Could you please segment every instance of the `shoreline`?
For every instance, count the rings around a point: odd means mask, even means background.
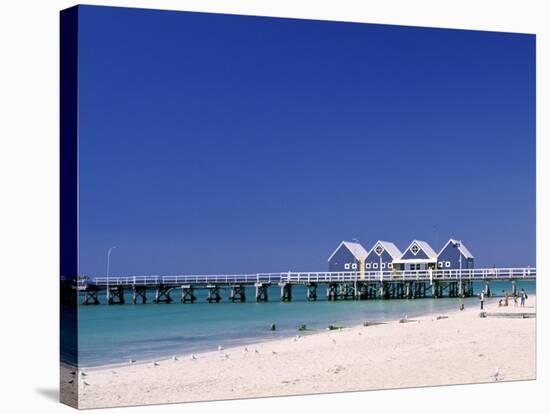
[[[128,366],[136,366],[142,364],[148,364],[154,361],[161,361],[170,360],[174,355],[180,358],[185,358],[192,354],[197,355],[215,353],[216,344],[212,344],[209,350],[205,349],[193,351],[182,351],[166,352],[155,357],[148,357],[141,359],[137,357],[132,357],[137,361],[131,364],[127,361],[111,362],[95,365],[80,365],[79,369],[83,369],[91,371],[100,369],[117,368]],[[301,331],[297,328],[292,331],[285,330],[283,335],[278,335],[281,331],[276,332],[277,337],[260,337],[245,339],[232,339],[237,344],[225,346],[227,350],[263,344],[267,342],[290,339],[297,335],[304,336],[309,336],[323,333],[328,331],[327,327],[323,328],[312,328],[305,332]],[[376,319],[368,320],[366,319],[361,322],[356,321],[348,325],[343,325],[345,322],[331,322],[328,324],[342,325],[345,330],[362,327],[365,322],[372,324],[386,324],[397,323],[399,319],[389,318],[387,319]],[[416,314],[413,312],[412,317],[416,319],[423,319],[432,316],[432,312],[424,312]],[[492,303],[497,303],[501,296],[495,295],[485,300],[486,306],[488,306]],[[435,313],[442,313],[449,314],[459,312],[457,308],[452,308]],[[473,309],[470,303],[466,309]],[[479,308],[479,299],[475,303]],[[76,366],[71,365],[72,369],[76,369]],[[420,301],[424,299],[416,299]],[[513,304],[509,308],[513,308]],[[439,300],[445,300],[445,298]]]
[[[84,408],[261,397],[304,394],[488,382],[494,382],[496,369],[498,381],[527,380],[536,378],[535,339],[536,319],[508,318],[479,318],[480,309],[478,304],[465,309],[425,315],[407,323],[392,322],[364,327],[360,325],[337,330],[325,330],[297,337],[281,338],[224,349],[197,353],[193,360],[187,354],[177,359],[158,359],[155,365],[148,361],[115,366],[103,366],[86,369],[86,385],[70,386],[66,382],[71,376],[62,375],[61,388],[70,393],[78,388],[80,396],[79,407]],[[486,302],[484,311],[497,312],[536,312],[536,295],[530,295],[526,308],[514,307],[513,303],[507,308],[497,308],[498,298]]]

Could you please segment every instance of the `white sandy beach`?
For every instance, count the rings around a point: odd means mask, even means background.
[[[188,355],[178,355],[176,360],[161,360],[155,367],[150,361],[121,367],[108,367],[86,370],[85,375],[69,384],[71,376],[68,369],[62,369],[62,390],[66,400],[74,400],[76,389],[80,391],[79,408],[87,408],[258,397],[285,395],[336,392],[495,381],[495,373],[498,369],[497,381],[527,380],[536,378],[536,319],[479,317],[479,306],[444,314],[447,318],[437,319],[437,315],[430,315],[405,323],[394,322],[380,325],[353,327],[335,331],[325,331],[297,338],[283,339],[247,345],[248,353],[242,347],[197,354],[195,360]],[[487,312],[535,312],[535,296],[531,295],[525,308],[515,307],[499,308],[494,299],[485,307]]]

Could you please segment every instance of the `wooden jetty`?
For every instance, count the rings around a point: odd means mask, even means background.
[[[435,298],[450,297],[469,297],[474,295],[473,282],[482,282],[485,296],[491,296],[491,283],[497,281],[507,281],[511,283],[509,294],[516,295],[516,282],[522,280],[536,280],[536,268],[522,268],[456,269],[433,270],[328,272],[294,272],[216,275],[139,276],[109,277],[94,277],[62,278],[62,301],[71,296],[70,292],[80,292],[81,304],[86,305],[100,304],[100,296],[104,295],[105,304],[125,304],[125,293],[131,292],[132,304],[145,304],[147,300],[147,291],[153,293],[153,303],[171,303],[179,291],[182,304],[195,303],[199,291],[204,292],[207,303],[218,303],[224,300],[222,291],[229,291],[227,298],[230,302],[243,302],[247,301],[246,288],[255,289],[255,302],[265,302],[269,301],[270,286],[279,287],[280,291],[279,300],[290,303],[293,299],[293,287],[304,285],[307,301],[317,301],[319,288],[326,290],[327,300],[409,299],[431,297]],[[76,300],[73,294],[72,303]]]

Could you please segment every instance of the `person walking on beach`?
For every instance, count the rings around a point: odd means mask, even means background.
[[[507,290],[505,293],[504,307],[508,307],[509,303],[509,295]]]
[[[485,295],[483,291],[480,294],[480,309],[483,310],[484,308],[484,297]]]
[[[523,308],[525,306],[525,302],[527,298],[527,295],[524,289],[522,287],[520,294],[520,306]]]

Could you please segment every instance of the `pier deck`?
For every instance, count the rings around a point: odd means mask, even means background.
[[[328,300],[394,299],[432,297],[467,297],[473,295],[473,282],[483,282],[485,295],[491,296],[491,281],[507,281],[511,283],[510,295],[516,294],[516,282],[523,280],[536,280],[536,268],[521,268],[456,269],[437,270],[326,272],[288,272],[244,274],[196,275],[174,275],[162,276],[158,275],[111,277],[98,277],[82,276],[75,280],[62,279],[62,287],[68,288],[67,284],[71,285],[70,290],[84,292],[84,300],[82,304],[100,304],[99,294],[104,293],[107,304],[123,304],[125,289],[133,292],[133,303],[145,303],[147,290],[154,292],[154,303],[169,303],[173,301],[172,295],[179,291],[181,295],[181,303],[194,303],[197,299],[196,290],[206,290],[208,303],[218,303],[223,300],[220,289],[230,289],[231,294],[226,298],[232,302],[246,302],[245,287],[255,288],[257,302],[264,302],[268,300],[268,288],[277,285],[280,289],[280,300],[289,302],[293,299],[292,286],[302,285],[307,287],[306,294],[307,300],[317,300],[317,289],[321,287],[326,288],[326,296]]]

